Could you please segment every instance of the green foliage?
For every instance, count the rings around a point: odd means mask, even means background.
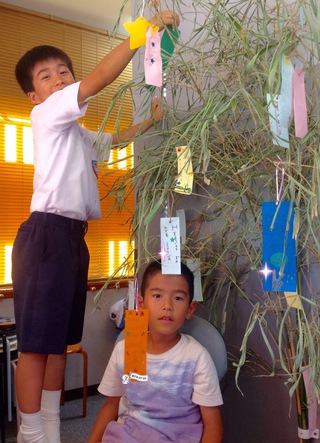
[[[319,299],[308,278],[311,264],[319,262],[320,161],[319,80],[320,5],[316,0],[301,1],[223,0],[212,2],[201,0],[186,4],[178,0],[173,0],[173,4],[191,30],[187,36],[182,33],[166,72],[166,85],[169,99],[164,101],[168,115],[164,124],[150,135],[144,136],[144,148],[139,150],[134,170],[123,180],[137,189],[136,210],[132,218],[132,230],[137,246],[136,267],[155,253],[153,247],[158,240],[149,233],[151,224],[166,206],[171,209],[177,205],[188,208],[190,199],[199,199],[188,232],[188,239],[182,250],[183,257],[201,258],[205,298],[204,304],[210,318],[224,330],[236,297],[240,297],[251,306],[251,314],[243,338],[240,358],[237,364],[237,372],[245,362],[251,333],[260,331],[271,362],[272,372],[285,375],[292,395],[301,381],[302,370],[309,367],[315,392],[319,398]],[[297,238],[300,281],[299,294],[302,298],[303,310],[297,310],[287,305],[283,294],[251,293],[246,288],[246,282],[259,279],[257,270],[261,265],[261,202],[276,199],[275,170],[280,168],[279,157],[284,168],[285,178],[281,199],[294,201],[295,207],[295,234]],[[290,128],[290,148],[286,150],[274,144],[270,130],[266,94],[279,94],[281,85],[281,60],[284,55],[300,65],[305,73],[308,111],[308,132],[303,139],[295,138],[293,123]],[[175,147],[186,144],[191,148],[194,173],[193,197],[183,197],[173,191],[177,173],[177,160]],[[152,94],[147,93],[141,113],[147,112]],[[144,85],[137,80],[132,90],[144,94]],[[215,227],[209,232],[201,230],[202,225],[211,223]]]

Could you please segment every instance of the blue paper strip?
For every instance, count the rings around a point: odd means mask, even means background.
[[[297,272],[296,249],[296,242],[293,236],[293,224],[294,218],[293,203],[289,201],[282,201],[277,206],[275,202],[266,202],[262,203],[262,248],[263,268],[260,272],[264,275],[262,277],[264,291],[287,292],[297,292]]]

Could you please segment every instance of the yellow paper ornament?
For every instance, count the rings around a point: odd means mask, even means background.
[[[152,31],[158,30],[159,28],[153,25],[146,19],[142,15],[133,22],[127,22],[123,25],[126,30],[130,36],[130,49],[135,49],[146,44],[146,34],[148,27],[151,27]]]

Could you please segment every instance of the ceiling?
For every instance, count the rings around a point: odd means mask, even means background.
[[[119,13],[125,0],[77,0],[7,0],[2,2],[3,3],[20,7],[36,11],[90,26],[105,30],[112,31],[119,17]],[[117,32],[126,36],[126,32],[122,26],[123,22],[131,21],[131,2],[128,0],[124,7],[120,22],[119,28]]]

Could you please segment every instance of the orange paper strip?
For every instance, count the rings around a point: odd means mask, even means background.
[[[127,310],[125,316],[125,330],[124,334],[125,340],[124,353],[125,351],[124,362],[124,370],[123,383],[127,383],[134,380],[143,381],[147,381],[147,350],[148,324],[149,312],[145,309],[139,309],[138,311],[134,310]]]

